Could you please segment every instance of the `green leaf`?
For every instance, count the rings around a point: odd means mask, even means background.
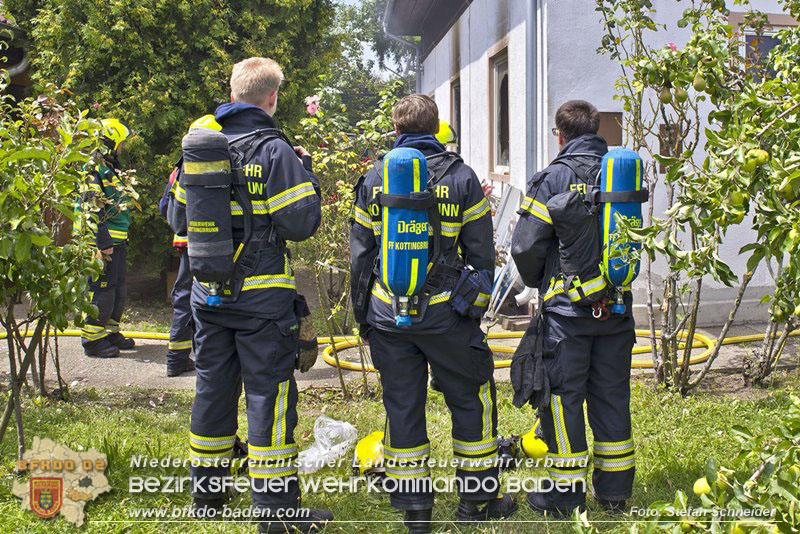
[[[714,484],[717,478],[717,474],[719,469],[719,466],[717,461],[714,457],[710,457],[707,461],[705,467],[705,475],[707,480],[709,484]]]
[[[22,233],[18,239],[15,246],[15,257],[18,262],[24,262],[28,260],[30,256],[31,242],[31,235],[28,233]]]
[[[46,246],[52,243],[52,239],[49,235],[43,234],[37,235],[31,235],[30,239],[32,244],[38,246]]]

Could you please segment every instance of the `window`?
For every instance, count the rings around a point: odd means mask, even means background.
[[[493,57],[491,61],[491,84],[490,88],[491,100],[490,118],[491,124],[491,171],[495,174],[507,177],[509,173],[510,152],[509,123],[509,78],[507,49]]]
[[[758,82],[764,74],[769,78],[776,76],[773,71],[764,72],[764,64],[771,50],[779,44],[779,39],[775,36],[777,31],[764,31],[761,35],[750,29],[746,29],[743,34],[745,62],[747,70],[755,70],[755,77]]]
[[[450,113],[450,121],[451,127],[455,133],[460,145],[461,117],[461,91],[460,80],[457,78],[451,82],[451,89],[450,102],[451,106]]]
[[[598,134],[605,139],[609,146],[623,146],[623,134],[622,123],[623,117],[621,112],[600,112],[600,122]]]

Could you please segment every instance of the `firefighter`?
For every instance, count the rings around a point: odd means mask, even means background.
[[[435,138],[439,125],[437,104],[429,97],[417,94],[401,98],[392,113],[397,136],[395,147],[417,148],[426,158],[431,187],[436,196],[435,208],[440,214],[441,265],[432,268],[426,279],[429,296],[422,298],[417,318],[409,328],[398,328],[391,295],[375,272],[380,272],[379,255],[382,227],[382,214],[376,194],[382,190],[381,162],[366,174],[357,186],[350,233],[352,294],[360,335],[369,342],[372,359],[380,374],[387,417],[384,441],[385,473],[399,484],[390,493],[392,506],[404,511],[409,532],[429,532],[434,499],[428,462],[430,451],[425,414],[428,364],[451,412],[453,447],[457,467],[456,475],[462,483],[468,478],[479,483],[477,489],[461,487],[457,520],[472,521],[507,517],[517,509],[512,497],[498,493],[497,413],[492,354],[480,325],[480,317],[487,306],[495,260],[490,206],[482,194],[481,185],[473,170],[451,153]],[[471,295],[471,314],[462,315],[454,309],[455,287],[464,272],[480,273],[487,285]]]
[[[190,456],[194,460],[191,470],[195,511],[208,517],[225,504],[225,494],[214,484],[226,476],[235,441],[240,380],[246,396],[252,504],[262,515],[261,532],[309,531],[333,518],[328,510],[301,510],[296,460],[298,451],[294,435],[297,419],[297,388],[293,373],[296,365],[302,370],[310,367],[302,352],[298,361],[299,314],[305,306],[299,300],[286,241],[302,241],[314,235],[321,221],[319,186],[311,170],[311,155],[301,147],[293,147],[277,129],[274,119],[283,73],[275,61],[255,56],[234,65],[231,77],[231,103],[220,105],[206,127],[218,126],[234,147],[240,137],[259,131],[248,137],[247,153],[253,154],[242,164],[252,211],[252,236],[242,253],[241,265],[247,274],[231,283],[239,288],[237,299],[222,294],[219,307],[211,303],[209,288],[194,279],[191,301],[195,322],[196,393],[191,414]],[[179,234],[186,232],[187,195],[182,176],[168,210],[171,227]],[[230,201],[235,249],[242,243],[245,217],[243,205]],[[192,259],[191,235],[188,253]]]
[[[103,142],[108,150],[103,156],[102,162],[96,166],[91,174],[90,195],[102,194],[107,201],[97,214],[96,246],[101,251],[105,264],[103,272],[100,276],[89,281],[89,286],[92,302],[99,309],[97,318],[87,317],[82,329],[81,340],[85,354],[90,357],[107,358],[118,357],[120,350],[132,350],[135,346],[135,341],[120,334],[120,324],[126,300],[126,256],[130,215],[126,204],[128,199],[120,189],[118,171],[121,167],[118,158],[123,143],[131,134],[130,129],[117,118],[102,119]]]
[[[584,400],[587,406],[588,418],[594,437],[593,447],[594,467],[592,482],[594,495],[605,509],[614,512],[624,511],[625,502],[631,495],[634,476],[634,446],[631,433],[630,392],[631,353],[635,338],[630,291],[624,294],[626,312],[606,318],[606,313],[596,313],[592,306],[574,304],[578,299],[606,289],[604,281],[578,281],[581,287],[564,287],[565,281],[560,268],[559,243],[546,205],[553,196],[571,191],[586,192],[587,185],[593,185],[601,159],[608,150],[606,141],[598,135],[599,113],[593,105],[584,101],[568,101],[556,113],[556,132],[561,150],[551,165],[530,179],[512,240],[512,256],[526,286],[538,288],[543,297],[542,356],[550,387],[549,407],[540,407],[541,430],[553,464],[547,471],[556,485],[548,491],[535,491],[528,494],[527,501],[535,511],[563,517],[576,508],[584,509],[589,456],[584,421]]]
[[[173,237],[172,244],[174,249],[179,255],[179,267],[171,295],[173,309],[168,348],[166,359],[166,373],[168,377],[175,377],[194,370],[194,361],[189,357],[193,347],[194,325],[191,308],[192,275],[189,269],[189,262],[187,252],[187,236],[175,233]],[[175,167],[170,174],[169,179],[160,203],[160,211],[166,218],[170,197],[174,197],[178,184],[179,167]]]

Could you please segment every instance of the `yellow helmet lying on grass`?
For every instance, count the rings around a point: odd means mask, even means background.
[[[547,456],[548,450],[547,444],[541,439],[537,433],[540,422],[538,419],[533,428],[521,437],[521,446],[524,452],[529,458],[538,459],[543,459]]]
[[[376,431],[361,439],[356,445],[355,452],[354,467],[357,466],[360,474],[379,472],[383,471],[384,447],[383,442],[384,436],[384,432]]]
[[[103,136],[109,141],[108,146],[114,150],[117,150],[122,143],[131,135],[131,130],[126,125],[116,118],[108,118],[100,120],[103,128]]]

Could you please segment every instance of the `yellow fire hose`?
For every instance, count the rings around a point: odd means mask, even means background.
[[[334,367],[339,367],[345,370],[374,372],[378,371],[370,364],[363,367],[361,363],[347,361],[339,358],[338,364],[334,353],[358,346],[359,340],[357,336],[321,336],[317,338],[319,344],[326,345],[322,353],[323,361]],[[693,365],[703,363],[709,359],[716,339],[695,332],[692,349],[706,347],[703,352],[690,357],[689,364]],[[137,339],[169,341],[169,334],[160,332],[147,332],[125,331],[121,333],[127,337]],[[727,337],[722,341],[722,345],[728,345],[760,341],[765,338],[765,334],[755,334],[751,335]],[[499,332],[487,334],[488,339],[521,339],[524,332]],[[495,353],[506,354],[513,354],[517,346],[495,345],[490,345],[490,349]],[[652,360],[632,358],[632,367],[636,369],[647,369],[653,367]],[[57,332],[59,337],[80,337],[82,331],[75,329]],[[633,349],[632,355],[651,353],[651,346],[640,346]],[[495,368],[508,368],[511,364],[511,359],[495,360]],[[636,337],[650,338],[650,330],[636,330]],[[788,334],[793,337],[800,336],[800,328]],[[687,335],[682,331],[678,336],[685,341]],[[6,339],[6,333],[0,331],[0,339]],[[33,331],[28,331],[24,335],[31,336]],[[685,343],[680,343],[679,348],[685,348]],[[660,331],[656,331],[656,336],[660,336]]]

